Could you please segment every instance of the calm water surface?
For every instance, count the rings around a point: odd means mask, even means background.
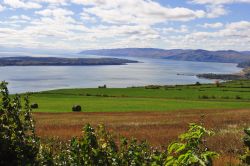
[[[95,87],[106,84],[109,87],[117,87],[140,86],[152,84],[162,85],[177,84],[187,84],[194,83],[197,81],[204,83],[215,82],[212,80],[204,79],[200,79],[195,76],[195,74],[204,73],[231,73],[238,72],[242,69],[236,67],[236,64],[222,63],[193,62],[181,61],[174,61],[159,59],[131,58],[127,58],[138,60],[144,63],[138,63],[125,65],[95,66],[32,66],[27,67],[23,66],[17,67],[0,67],[0,79],[9,82],[10,93],[15,93],[47,90],[51,89],[66,88]]]

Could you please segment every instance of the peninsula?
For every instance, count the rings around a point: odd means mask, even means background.
[[[23,57],[6,57],[0,58],[0,66],[81,66],[100,65],[124,65],[130,63],[136,63],[139,61],[130,60],[126,59],[112,58],[71,58],[51,57],[32,57],[27,56]]]

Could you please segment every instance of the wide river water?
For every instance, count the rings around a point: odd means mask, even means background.
[[[91,88],[106,84],[109,87],[120,87],[139,86],[156,84],[159,85],[192,84],[198,81],[202,83],[206,83],[215,82],[212,80],[198,78],[194,75],[201,73],[233,73],[238,72],[242,69],[236,67],[236,64],[226,63],[196,62],[180,61],[176,61],[160,59],[134,58],[126,58],[140,61],[142,63],[137,63],[125,65],[94,66],[18,66],[0,67],[0,80],[9,82],[9,89],[11,93],[29,92],[63,88]],[[80,57],[86,57],[85,55]]]

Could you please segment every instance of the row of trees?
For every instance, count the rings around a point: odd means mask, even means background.
[[[15,96],[12,100],[9,96],[6,82],[2,82],[0,86],[2,100],[0,110],[0,157],[1,155],[0,165],[82,165],[105,166],[112,165],[116,166],[125,165],[137,166],[146,165],[154,165],[152,166],[163,165],[169,166],[176,165],[200,165],[207,166],[212,165],[212,159],[219,156],[217,153],[209,150],[204,141],[206,136],[210,136],[214,134],[213,132],[207,130],[202,126],[191,123],[187,132],[180,135],[179,140],[169,145],[167,149],[163,150],[158,150],[151,147],[146,141],[140,142],[135,139],[130,140],[123,138],[116,142],[108,131],[102,125],[98,126],[96,130],[88,124],[84,126],[82,138],[72,138],[70,142],[67,143],[59,142],[56,147],[52,142],[43,143],[35,133],[35,128],[34,121],[32,117],[30,105],[28,97],[24,97],[24,107],[22,107],[20,95]],[[249,151],[242,157],[245,162],[249,162]],[[249,146],[249,141],[244,142]]]

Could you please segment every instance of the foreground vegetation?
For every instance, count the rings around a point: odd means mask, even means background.
[[[152,86],[128,88],[99,88],[77,89],[67,89],[47,91],[31,94],[30,98],[32,102],[36,102],[39,104],[39,108],[34,112],[70,112],[73,105],[77,104],[82,106],[84,112],[127,112],[150,111],[168,111],[202,109],[235,109],[250,108],[250,80],[244,81],[235,81],[216,84],[202,84],[167,86]]]
[[[119,142],[119,138],[123,136],[127,138],[137,138],[138,141],[146,140],[152,146],[159,149],[167,149],[167,146],[177,139],[179,135],[187,130],[187,126],[191,122],[198,124],[202,124],[207,128],[214,131],[216,134],[206,139],[206,143],[210,150],[215,151],[220,153],[220,157],[214,161],[214,164],[219,166],[226,165],[236,165],[240,163],[239,155],[245,150],[242,139],[244,135],[243,129],[250,126],[250,109],[242,109],[238,110],[185,110],[185,114],[183,111],[149,112],[80,112],[56,113],[34,113],[34,117],[36,122],[36,133],[44,141],[52,139],[63,141],[70,140],[72,136],[81,137],[82,133],[81,131],[83,124],[90,124],[97,129],[99,124],[104,124],[107,130],[111,132],[116,142]]]

